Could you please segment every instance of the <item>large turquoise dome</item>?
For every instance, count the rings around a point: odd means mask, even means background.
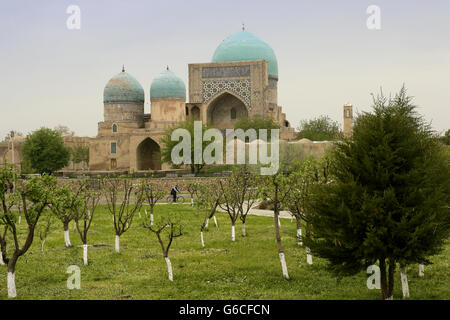
[[[232,35],[223,41],[216,49],[213,57],[212,62],[224,62],[241,61],[264,60],[268,61],[268,73],[272,76],[278,77],[278,63],[273,49],[264,41],[253,34],[245,30],[243,30]]]
[[[186,99],[186,88],[184,82],[174,73],[168,69],[158,75],[153,81],[151,85],[150,92],[150,98],[182,98]]]
[[[126,102],[137,103],[144,103],[145,96],[143,88],[137,80],[129,74],[123,70],[123,71],[112,78],[106,85],[104,89],[104,103],[122,103]]]

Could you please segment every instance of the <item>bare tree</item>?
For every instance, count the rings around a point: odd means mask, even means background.
[[[158,219],[159,221],[153,225],[150,224],[148,220],[143,223],[144,227],[148,229],[156,235],[159,243],[163,252],[163,256],[167,264],[168,270],[168,276],[170,281],[173,281],[173,271],[171,262],[169,256],[169,251],[174,238],[180,237],[183,233],[183,227],[179,219],[174,218],[170,215],[167,217]]]
[[[198,191],[201,184],[199,182],[195,181],[190,183],[189,183],[186,188],[190,195],[191,199],[191,206],[194,206],[194,195],[196,195]]]
[[[149,204],[150,210],[150,223],[153,224],[154,218],[154,208],[157,202],[164,198],[167,188],[168,187],[166,183],[161,181],[157,182],[155,182],[149,179],[148,179],[144,181],[144,194],[148,204]]]
[[[201,225],[200,230],[201,241],[202,247],[205,247],[203,233],[205,229],[208,229],[210,219],[214,218],[215,223],[217,228],[217,221],[215,216],[216,210],[220,203],[222,199],[222,193],[219,181],[213,180],[198,186],[198,196],[197,205],[206,209],[206,213]]]
[[[17,296],[15,281],[15,270],[16,264],[19,258],[26,253],[32,244],[34,238],[35,228],[42,213],[49,202],[52,194],[51,190],[56,184],[56,178],[45,175],[42,177],[35,177],[29,181],[18,181],[15,193],[6,195],[4,186],[9,179],[16,180],[17,174],[13,167],[7,166],[4,168],[0,168],[0,194],[1,208],[0,219],[5,227],[0,240],[3,260],[8,266],[8,297],[12,298]],[[22,204],[23,213],[27,223],[27,230],[24,243],[20,244],[20,236],[19,231],[16,227],[16,222],[17,218],[16,213],[11,211],[11,208],[19,202]],[[7,239],[12,238],[7,236],[7,231],[11,232],[14,246],[10,256],[7,250]]]
[[[81,205],[74,208],[75,212],[75,221],[77,230],[80,236],[81,240],[83,244],[83,259],[84,265],[88,265],[88,254],[87,235],[93,220],[94,214],[99,202],[101,196],[101,192],[97,189],[93,187],[93,181],[81,181],[80,185],[82,201]]]
[[[266,176],[264,180],[263,189],[263,194],[266,198],[270,199],[273,203],[274,209],[274,216],[275,232],[276,238],[279,257],[281,263],[283,276],[285,279],[289,279],[288,271],[285,259],[284,251],[282,245],[280,232],[279,227],[279,215],[281,208],[282,203],[284,202],[287,196],[291,191],[292,187],[287,178],[284,174],[280,172],[281,168],[277,173],[271,176]]]
[[[108,178],[103,180],[104,189],[108,208],[112,215],[116,237],[115,235],[115,249],[118,254],[120,251],[120,236],[130,228],[134,215],[141,207],[144,200],[144,189],[143,185],[133,185],[132,181],[128,179],[115,179],[117,178],[110,179]],[[134,189],[134,200],[131,196]],[[134,203],[130,203],[133,199]],[[118,201],[122,202],[118,205]]]
[[[259,195],[259,190],[256,189],[257,185],[256,181],[257,177],[255,175],[251,174],[247,166],[246,166],[236,171],[226,180],[219,181],[221,191],[223,195],[223,201],[218,205],[229,214],[232,225],[232,241],[235,241],[235,221],[242,215],[241,219],[243,223],[243,235],[246,235],[245,223],[247,215],[253,204],[257,199],[256,197]]]

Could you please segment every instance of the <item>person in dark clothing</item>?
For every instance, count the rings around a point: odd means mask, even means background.
[[[173,188],[172,186],[171,193],[172,197],[173,195],[173,201],[176,202],[177,197],[177,193],[179,193],[180,192],[177,185],[176,184]]]

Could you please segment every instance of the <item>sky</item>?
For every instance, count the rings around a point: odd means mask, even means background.
[[[27,134],[41,127],[67,126],[79,136],[96,136],[98,122],[103,121],[103,89],[109,79],[121,71],[122,66],[141,83],[145,91],[145,112],[150,113],[149,93],[152,80],[168,66],[188,84],[188,64],[210,62],[217,46],[227,37],[241,30],[241,25],[245,22],[246,29],[266,41],[275,51],[278,61],[279,73],[278,102],[293,127],[297,127],[301,120],[326,115],[342,124],[343,104],[351,102],[356,112],[371,111],[372,93],[395,94],[404,84],[420,112],[439,133],[450,128],[450,0],[423,1],[411,0],[307,0],[269,0],[226,1],[206,0],[175,1],[101,0],[1,0],[0,8],[0,141],[11,129]],[[68,30],[66,22],[70,15],[66,11],[70,5],[77,5],[81,11],[80,29]],[[367,20],[373,21],[366,10],[371,4],[380,8],[380,29],[373,30],[367,27]]]

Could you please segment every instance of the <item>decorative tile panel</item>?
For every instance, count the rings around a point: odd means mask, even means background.
[[[225,91],[232,93],[238,96],[250,107],[251,97],[251,84],[249,79],[243,79],[241,80],[210,80],[202,81],[202,88],[203,102],[206,103],[210,101],[213,98]]]

